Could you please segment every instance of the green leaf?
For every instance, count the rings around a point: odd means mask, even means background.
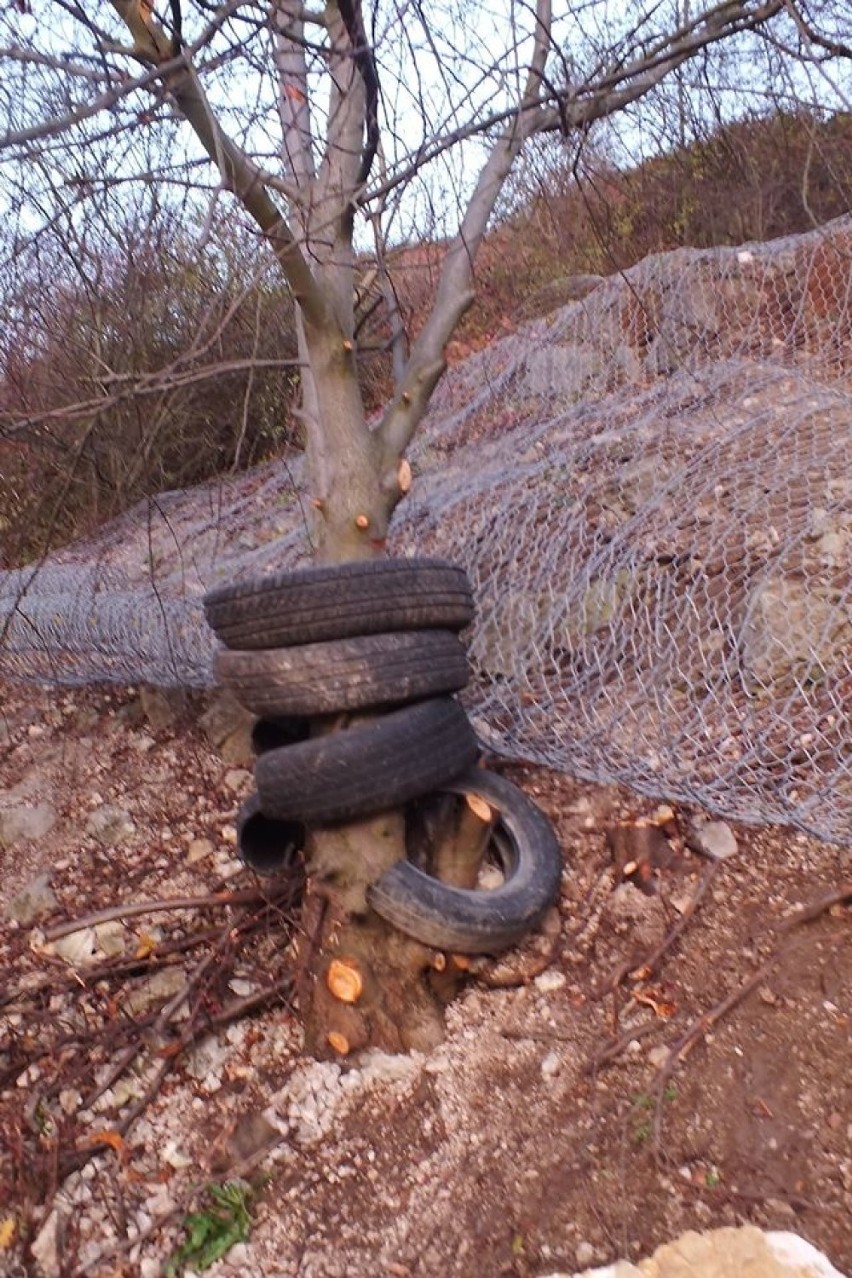
[[[252,1196],[252,1188],[243,1181],[235,1181],[220,1185],[210,1185],[207,1191],[208,1206],[201,1210],[187,1215],[184,1220],[186,1239],[169,1260],[165,1268],[166,1278],[176,1278],[188,1265],[198,1271],[205,1271],[225,1255],[235,1243],[246,1241],[250,1235],[251,1221],[249,1206]]]

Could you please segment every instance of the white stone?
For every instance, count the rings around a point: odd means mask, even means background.
[[[215,1078],[219,1080],[217,1085],[221,1085],[220,1074],[229,1054],[229,1047],[223,1044],[212,1036],[208,1036],[195,1046],[189,1054],[186,1064],[186,1071],[193,1077],[209,1085]]]
[[[124,952],[127,934],[125,927],[120,920],[112,920],[95,926],[95,931],[98,947],[106,956],[114,956]]]
[[[636,1265],[622,1261],[592,1270],[587,1269],[572,1278],[680,1278],[687,1273],[702,1278],[733,1278],[746,1273],[752,1278],[845,1278],[824,1256],[798,1235],[784,1232],[763,1232],[752,1226],[718,1228],[704,1232],[688,1231],[672,1242],[658,1247],[652,1257],[642,1260]],[[549,1274],[545,1278],[569,1278],[569,1275]],[[578,1263],[583,1263],[580,1259],[581,1242],[577,1249]]]
[[[545,971],[535,978],[534,985],[539,991],[547,993],[554,992],[564,987],[567,982],[565,974],[555,969],[551,968]]]
[[[240,793],[251,781],[251,774],[248,770],[241,768],[234,768],[229,770],[225,773],[224,780],[225,787],[233,793]]]
[[[559,1071],[561,1067],[561,1060],[559,1054],[555,1051],[547,1054],[543,1059],[540,1067],[542,1075],[545,1079],[554,1077]]]
[[[59,1254],[62,1223],[58,1210],[55,1206],[45,1221],[31,1247],[32,1254],[39,1267],[42,1278],[58,1278],[61,1272]]]
[[[695,825],[690,833],[689,843],[695,850],[713,860],[722,860],[730,858],[738,852],[738,845],[732,830],[724,821],[710,821]]]
[[[592,1263],[595,1258],[595,1249],[589,1242],[582,1240],[577,1245],[575,1254],[577,1264],[582,1267],[587,1267]]]
[[[228,1268],[237,1270],[245,1273],[250,1263],[250,1254],[248,1246],[245,1243],[239,1242],[232,1246],[224,1259]]]
[[[73,932],[55,941],[52,946],[54,952],[72,966],[91,962],[96,954],[98,946],[96,933],[94,928],[88,927]]]
[[[784,1231],[773,1231],[767,1234],[767,1240],[772,1252],[779,1263],[789,1266],[792,1273],[801,1271],[801,1278],[845,1278],[831,1263],[828,1259],[811,1244],[796,1234]]]
[[[195,863],[208,857],[213,853],[214,849],[213,845],[207,838],[198,838],[192,840],[188,846],[187,855],[187,859],[190,864]]]

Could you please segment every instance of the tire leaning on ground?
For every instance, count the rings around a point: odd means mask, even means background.
[[[453,782],[436,788],[453,794],[481,796],[497,813],[497,822],[492,844],[506,879],[502,885],[494,890],[461,889],[444,884],[406,861],[398,861],[368,889],[367,900],[378,915],[407,935],[436,949],[468,954],[496,953],[512,946],[535,927],[558,898],[563,860],[554,830],[545,815],[520,789],[503,777],[476,769]]]
[[[319,716],[366,708],[380,708],[457,691],[466,684],[469,672],[465,649],[455,633],[443,630],[416,631],[374,635],[268,650],[237,651],[221,648],[214,659],[215,677],[249,709],[260,716]]]
[[[204,606],[208,623],[225,646],[236,649],[277,648],[385,632],[436,628],[460,631],[472,620],[474,611],[470,586],[465,570],[444,560],[418,559],[383,559],[339,564],[281,573],[215,588],[205,595]]]
[[[450,697],[426,700],[348,728],[279,749],[266,750],[256,761],[255,775],[261,810],[268,817],[302,822],[314,826],[356,819],[399,806],[449,784],[471,768],[479,754],[477,739],[462,707]]]

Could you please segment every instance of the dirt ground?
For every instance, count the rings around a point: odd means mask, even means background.
[[[852,1273],[852,1109],[848,1074],[852,1036],[852,934],[849,915],[851,852],[784,830],[734,827],[738,851],[717,864],[684,849],[676,835],[648,896],[615,867],[609,832],[620,819],[654,812],[655,802],[521,765],[506,769],[551,815],[565,851],[563,890],[555,928],[508,961],[484,964],[449,1010],[447,1042],[432,1055],[317,1063],[301,1057],[297,1015],[288,1003],[291,934],[299,924],[292,883],[261,883],[234,858],[234,813],[251,773],[214,753],[198,725],[197,707],[147,717],[137,689],[48,690],[0,684],[0,807],[49,805],[57,820],[42,836],[0,849],[4,920],[0,957],[0,1275],[157,1275],[186,1239],[185,1214],[210,1206],[209,1185],[244,1178],[252,1227],[210,1271],[319,1278],[484,1278],[540,1276],[643,1255],[683,1230],[746,1222],[799,1233]],[[46,869],[54,896],[26,923],[17,894]],[[92,912],[175,898],[191,903],[94,923]],[[70,939],[54,932],[65,921],[81,920]]]

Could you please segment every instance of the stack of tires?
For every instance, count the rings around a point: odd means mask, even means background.
[[[312,568],[229,585],[208,593],[204,601],[207,620],[223,645],[215,659],[216,677],[255,715],[256,792],[242,807],[237,821],[240,856],[259,873],[279,870],[304,846],[307,830],[366,817],[435,793],[478,794],[495,816],[491,847],[505,877],[501,887],[487,893],[449,887],[404,860],[391,867],[369,890],[370,905],[397,928],[430,946],[465,953],[495,952],[514,943],[535,926],[558,894],[562,860],[555,836],[543,814],[511,782],[475,767],[480,748],[466,714],[453,696],[469,679],[466,653],[458,634],[474,617],[468,577],[459,566],[431,559],[385,559]],[[377,716],[356,720],[343,731],[322,731],[322,726],[345,714]]]

